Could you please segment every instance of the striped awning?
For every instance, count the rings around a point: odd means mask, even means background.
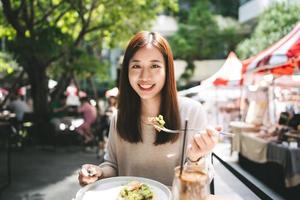
[[[300,21],[290,33],[289,33],[277,42],[270,47],[253,57],[248,59],[248,63],[244,64],[244,68],[248,72],[263,72],[267,71],[274,74],[283,75],[288,75],[293,74],[294,69],[297,65],[298,68],[300,64]]]

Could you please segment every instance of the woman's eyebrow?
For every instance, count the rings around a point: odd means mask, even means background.
[[[150,62],[162,63],[162,61],[154,59],[155,60],[150,60]],[[141,62],[141,60],[131,60],[130,62],[132,63],[133,62]]]
[[[163,61],[157,60],[151,60],[151,62],[163,63],[161,62]]]
[[[132,60],[129,62],[142,62],[139,60]]]

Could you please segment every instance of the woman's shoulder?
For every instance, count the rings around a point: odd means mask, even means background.
[[[117,130],[117,116],[118,118],[117,112],[116,112],[112,113],[113,114],[109,117],[110,125],[109,132],[110,130],[109,134],[111,138],[113,138],[118,137]]]
[[[181,115],[190,118],[187,116],[204,116],[205,114],[204,108],[203,107],[201,103],[197,101],[187,97],[178,97],[179,111],[181,114]]]
[[[111,123],[112,123],[116,126],[117,119],[118,115],[118,110],[115,110],[115,111],[111,113],[111,118],[110,116]]]
[[[201,103],[193,99],[186,97],[179,96],[178,99],[179,108],[180,110],[191,109],[203,109],[203,108]]]
[[[189,119],[189,125],[190,127],[202,129],[205,128],[207,122],[207,118],[206,113],[201,103],[197,101],[190,98],[184,97],[180,97],[178,98],[179,106],[179,111],[181,116],[181,120],[188,119]]]

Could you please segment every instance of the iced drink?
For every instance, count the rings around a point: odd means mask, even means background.
[[[198,167],[200,166],[192,166],[186,165],[188,166],[184,166],[181,177],[179,177],[180,169],[180,167],[176,167],[175,170],[175,174],[173,182],[172,189],[173,200],[203,200],[207,198],[208,194],[207,188],[206,186],[208,182],[208,177],[207,173],[203,170]]]

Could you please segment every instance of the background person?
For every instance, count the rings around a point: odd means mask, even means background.
[[[82,113],[84,121],[84,123],[77,128],[76,131],[85,138],[84,143],[87,143],[93,140],[94,136],[91,130],[91,125],[96,121],[97,117],[97,111],[96,107],[90,104],[89,99],[88,97],[85,97],[81,98],[81,105],[78,110],[79,113]]]
[[[108,99],[108,106],[105,112],[107,116],[109,116],[110,119],[117,110],[117,96],[109,96]]]
[[[24,113],[28,113],[32,111],[31,110],[29,106],[28,106],[26,102],[21,99],[20,95],[12,94],[10,102],[7,107],[8,109],[16,114],[16,117],[18,121],[22,121],[24,116]]]

